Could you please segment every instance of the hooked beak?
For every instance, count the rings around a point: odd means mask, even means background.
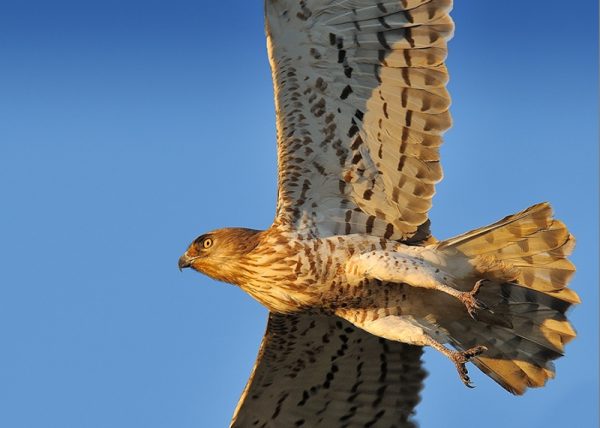
[[[186,254],[184,254],[179,258],[178,263],[179,270],[181,271],[185,268],[187,268],[191,267],[191,261],[192,263],[193,259],[188,258]]]

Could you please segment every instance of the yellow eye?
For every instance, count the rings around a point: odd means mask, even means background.
[[[211,238],[207,238],[203,240],[202,244],[204,249],[207,249],[211,247],[213,243],[213,240]]]

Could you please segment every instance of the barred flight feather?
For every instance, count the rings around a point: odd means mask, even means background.
[[[408,242],[417,242],[430,237],[428,215],[435,185],[442,177],[439,157],[440,135],[452,125],[449,113],[450,98],[445,88],[449,76],[443,62],[446,56],[446,44],[453,31],[453,24],[448,14],[451,8],[450,0],[384,2],[375,4],[365,1],[328,1],[294,2],[266,1],[268,43],[275,87],[280,165],[280,184],[277,217],[281,222],[315,230],[322,236],[356,233],[373,233]]]

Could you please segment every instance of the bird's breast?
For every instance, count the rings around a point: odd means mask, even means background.
[[[345,267],[347,261],[354,253],[382,247],[379,238],[355,236],[336,236],[324,238],[307,238],[301,235],[290,235],[284,237],[279,236],[275,239],[262,243],[251,256],[248,261],[249,280],[240,286],[247,292],[271,311],[287,313],[313,309],[318,309],[332,311],[340,305],[347,305],[348,298],[360,298],[361,288],[356,286],[351,290],[346,280]]]

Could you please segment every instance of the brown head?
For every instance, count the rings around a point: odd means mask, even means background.
[[[244,271],[243,266],[245,257],[259,245],[262,231],[242,228],[226,228],[216,230],[200,236],[193,241],[185,252],[180,258],[178,264],[180,270],[189,267],[214,279],[238,285],[244,280]]]

